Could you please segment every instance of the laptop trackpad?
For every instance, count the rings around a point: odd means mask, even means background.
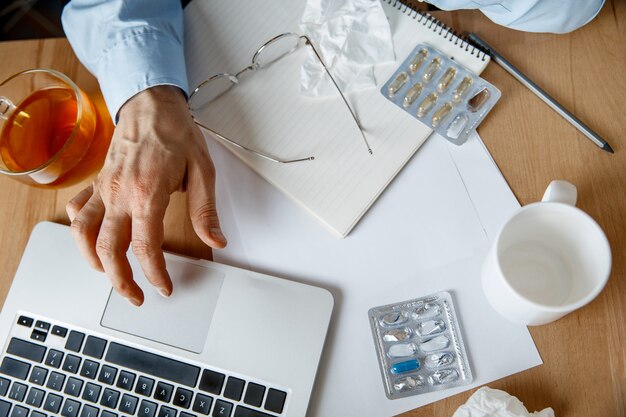
[[[196,353],[202,352],[225,275],[219,270],[171,258],[167,260],[167,266],[174,285],[173,295],[164,299],[146,279],[137,261],[132,257],[131,264],[135,280],[144,292],[145,302],[140,308],[135,307],[116,292],[112,291],[101,321],[102,326]]]

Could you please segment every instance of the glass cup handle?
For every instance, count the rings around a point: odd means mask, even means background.
[[[553,180],[549,185],[546,190],[541,201],[544,202],[555,202],[567,204],[574,206],[576,205],[577,197],[577,190],[576,186],[569,182],[564,180]]]
[[[5,97],[1,96],[0,97],[0,119],[8,119],[17,107],[12,103],[12,101]]]

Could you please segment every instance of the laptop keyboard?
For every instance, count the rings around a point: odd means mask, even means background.
[[[286,412],[287,390],[265,383],[211,369],[183,360],[174,359],[123,344],[109,337],[56,324],[46,320],[36,320],[27,315],[20,315],[14,325],[0,364],[0,417],[204,417],[276,417]]]

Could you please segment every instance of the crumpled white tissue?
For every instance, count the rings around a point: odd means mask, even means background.
[[[304,34],[308,35],[340,87],[344,93],[375,87],[374,65],[391,62],[395,59],[390,27],[379,0],[308,0],[299,26]],[[336,95],[337,91],[318,60],[311,51],[301,70],[301,94],[314,97]]]
[[[464,405],[458,408],[452,417],[555,417],[553,409],[549,407],[541,411],[530,413],[519,399],[501,390],[493,389],[486,387],[482,387],[473,394]]]

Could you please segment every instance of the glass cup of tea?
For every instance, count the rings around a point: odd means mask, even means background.
[[[13,75],[0,84],[0,172],[24,183],[45,188],[57,188],[72,185],[92,175],[102,167],[112,135],[113,127],[105,109],[98,109],[86,94],[67,76],[57,71],[49,69],[31,69]]]

